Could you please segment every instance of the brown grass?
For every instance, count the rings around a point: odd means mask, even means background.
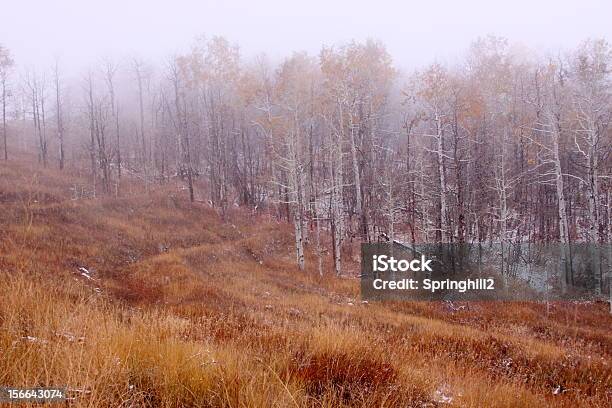
[[[0,386],[68,386],[73,406],[226,407],[424,407],[447,406],[478,407],[608,407],[612,405],[612,321],[605,304],[555,304],[547,315],[544,305],[524,303],[473,303],[466,310],[452,311],[441,303],[361,303],[356,278],[319,277],[314,268],[299,273],[293,265],[291,227],[237,208],[223,219],[203,203],[190,204],[176,186],[158,186],[147,195],[139,186],[122,186],[126,196],[72,200],[71,187],[88,184],[76,174],[64,174],[14,162],[0,164]],[[78,273],[79,266],[90,270],[93,281]],[[568,390],[559,396],[552,393],[559,384]],[[316,264],[309,252],[310,265]]]

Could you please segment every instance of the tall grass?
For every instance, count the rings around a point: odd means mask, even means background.
[[[318,275],[315,267],[300,273],[293,265],[291,227],[236,208],[225,221],[207,205],[189,203],[173,186],[163,186],[146,195],[140,193],[119,198],[73,199],[70,187],[85,180],[51,171],[25,171],[14,163],[0,164],[0,386],[68,386],[74,407],[189,407],[424,407],[447,406],[484,407],[610,407],[612,400],[612,321],[603,304],[555,304],[547,311],[542,305],[525,303],[475,303],[457,312],[440,303],[361,303],[357,279]]]

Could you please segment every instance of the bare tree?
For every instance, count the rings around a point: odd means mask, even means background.
[[[48,143],[46,135],[46,122],[45,111],[46,89],[46,83],[44,75],[39,75],[33,71],[27,71],[25,81],[30,97],[30,104],[31,104],[34,133],[37,137],[39,148],[39,160],[46,168],[48,153]]]
[[[3,137],[4,155],[4,159],[8,161],[7,132],[7,119],[6,119],[8,99],[9,95],[8,82],[9,74],[14,64],[14,62],[10,55],[10,51],[1,45],[0,46],[0,82],[2,102],[2,125]]]
[[[56,59],[54,69],[54,78],[56,110],[56,122],[57,132],[59,144],[59,166],[60,170],[64,170],[65,161],[64,138],[64,128],[62,118],[62,110],[61,95],[62,93],[60,76],[59,69],[59,61],[60,60]]]
[[[122,171],[121,170],[122,165],[121,156],[120,122],[119,119],[119,105],[117,101],[115,89],[115,77],[118,69],[118,65],[109,60],[105,61],[104,74],[105,80],[109,94],[111,115],[114,122],[115,144],[115,150],[114,155],[116,160],[117,176],[117,187],[116,194],[118,194],[118,186]]]
[[[86,104],[88,113],[89,133],[89,146],[88,146],[90,162],[90,168],[93,194],[95,197],[96,191],[97,172],[96,153],[96,109],[94,101],[94,84],[93,73],[90,71],[85,79]]]

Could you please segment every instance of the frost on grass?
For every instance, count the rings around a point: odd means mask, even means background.
[[[438,388],[433,394],[433,400],[436,402],[443,404],[451,404],[453,401],[453,396],[451,392],[450,387],[446,384],[444,384]]]

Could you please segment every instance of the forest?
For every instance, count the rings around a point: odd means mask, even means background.
[[[397,70],[383,43],[372,40],[322,48],[316,57],[298,52],[274,64],[264,54],[247,61],[241,59],[239,48],[222,37],[197,38],[188,54],[171,56],[159,66],[137,57],[120,61],[101,58],[99,65],[72,77],[63,76],[59,59],[53,67],[19,68],[7,48],[1,48],[2,124],[4,159],[19,151],[35,152],[41,165],[62,169],[68,166],[88,174],[90,181],[73,192],[79,197],[126,194],[119,188],[121,177],[137,179],[152,187],[176,178],[183,182],[191,201],[205,201],[224,214],[232,206],[244,206],[289,222],[294,226],[296,264],[303,270],[305,245],[312,246],[319,258],[331,253],[336,274],[343,274],[343,254],[356,243],[376,241],[381,235],[408,242],[481,243],[560,242],[609,243],[611,238],[612,132],[609,126],[612,113],[612,49],[605,39],[588,39],[575,49],[547,57],[492,35],[476,39],[456,65],[433,63],[410,74]],[[597,286],[605,290],[605,271],[599,271]],[[322,244],[321,233],[330,236],[329,248]]]

